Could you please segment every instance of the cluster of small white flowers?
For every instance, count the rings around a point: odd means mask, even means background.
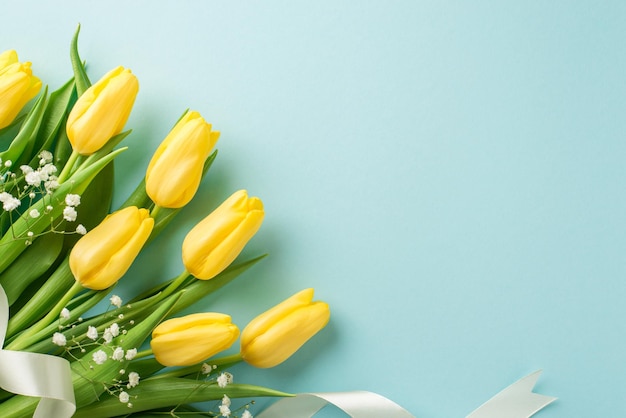
[[[16,209],[21,205],[21,201],[9,193],[7,192],[1,192],[0,195],[0,201],[3,205],[3,209],[8,212],[12,211]]]
[[[230,406],[231,406],[231,402],[230,398],[226,395],[224,395],[222,399],[221,403],[219,407],[219,410],[222,417],[230,417],[231,413]]]
[[[56,175],[57,169],[53,162],[53,155],[48,151],[42,151],[39,155],[38,167],[34,168],[29,165],[21,165],[16,173],[10,170],[13,164],[10,160],[4,161],[0,160],[0,203],[4,212],[19,212],[18,208],[24,204],[26,199],[30,199],[28,205],[32,205],[40,196],[45,203],[44,209],[28,208],[18,215],[23,217],[27,220],[39,218],[43,213],[48,214],[53,211],[55,205],[63,202],[52,202],[52,194],[60,186]],[[80,203],[80,195],[69,193],[64,198],[64,207],[62,213],[63,219],[68,222],[75,222],[78,216],[77,207]],[[78,225],[73,232],[69,231],[57,231],[53,225],[48,232],[63,233],[76,233],[82,235],[88,233],[83,225]],[[35,234],[31,231],[27,231],[24,235],[17,238],[25,238],[25,244],[30,245]],[[23,188],[17,186],[18,182],[23,182]]]
[[[122,299],[117,295],[112,295],[110,299],[109,298],[111,305],[112,305],[118,308],[120,308],[123,303]]]
[[[127,330],[114,321],[100,333],[94,325],[89,325],[85,334],[78,338],[71,336],[71,340],[64,334],[60,332],[55,332],[52,337],[52,343],[63,348],[68,352],[78,348],[82,353],[86,353],[86,347],[95,345],[100,347],[91,354],[91,359],[85,359],[89,364],[89,368],[93,369],[110,361],[122,363],[126,361],[132,361],[138,354],[137,347],[125,350],[123,347],[112,344],[113,340],[120,335],[126,334]],[[119,374],[125,375],[125,379],[115,379],[111,382],[105,382],[106,389],[109,394],[116,397],[130,408],[134,405],[130,401],[133,396],[126,391],[140,385],[140,374],[132,370],[128,375],[126,369],[120,367]],[[121,308],[123,304],[122,298],[114,294],[110,299],[111,305],[117,308]],[[60,320],[69,320],[72,313],[65,307],[59,314]],[[75,327],[75,324],[60,323],[59,328],[61,330]],[[118,318],[122,319],[124,314],[118,314]],[[134,321],[130,320],[128,324],[133,325]],[[78,322],[82,322],[82,318],[78,318]]]
[[[57,168],[50,162],[45,161],[42,157],[39,162],[39,166],[36,170],[27,165],[20,166],[25,181],[29,186],[38,187],[39,188],[43,182],[46,193],[51,194],[59,185],[58,178],[53,174],[57,172]]]
[[[241,418],[253,418],[253,415],[248,411],[250,410],[246,409],[241,416]]]
[[[209,375],[211,372],[217,368],[217,365],[210,365],[206,363],[203,363],[201,366],[201,373],[205,375]]]
[[[119,398],[120,402],[124,403],[128,403],[130,400],[130,396],[127,392],[123,391],[121,391],[119,395]]]
[[[60,318],[64,320],[68,320],[70,317],[70,312],[67,308],[63,308],[61,312],[60,313]]]
[[[217,378],[217,383],[220,388],[225,388],[228,384],[232,384],[233,382],[233,376],[231,373],[227,372],[222,372]]]
[[[65,198],[65,203],[66,205],[63,211],[63,216],[66,221],[70,222],[74,222],[77,217],[77,213],[76,208],[80,203],[80,195],[76,194],[67,194]]]
[[[52,343],[59,346],[66,346],[67,342],[65,335],[59,332],[55,332],[53,335],[52,339]]]

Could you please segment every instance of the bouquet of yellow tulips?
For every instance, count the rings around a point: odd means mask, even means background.
[[[193,197],[216,156],[214,149],[220,134],[197,112],[185,111],[153,155],[144,179],[120,207],[110,212],[115,157],[126,149],[117,147],[130,132],[124,129],[140,86],[130,69],[116,67],[92,85],[77,50],[78,29],[70,47],[73,78],[52,94],[32,72],[31,63],[19,61],[16,51],[0,53],[0,302],[0,417],[147,417],[159,413],[197,417],[214,416],[251,418],[248,405],[231,411],[230,399],[289,395],[264,387],[234,383],[228,368],[242,360],[261,369],[282,363],[330,320],[328,304],[313,300],[313,289],[304,290],[258,316],[242,330],[238,353],[219,356],[239,339],[241,333],[228,314],[208,312],[179,316],[179,312],[230,282],[264,256],[240,262],[237,257],[262,224],[264,213],[262,201],[243,190],[236,191],[188,233],[182,246],[183,273],[126,302],[111,292],[146,244],[157,236]],[[200,411],[189,404],[216,400],[213,411]],[[103,313],[97,309],[107,297],[110,306]]]

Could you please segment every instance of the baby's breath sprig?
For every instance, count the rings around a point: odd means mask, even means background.
[[[80,195],[75,193],[67,193],[63,201],[55,201],[52,196],[54,192],[60,185],[56,175],[57,167],[52,163],[53,159],[52,153],[48,151],[42,151],[39,155],[38,166],[34,168],[29,165],[22,165],[18,168],[22,174],[18,177],[16,173],[10,171],[13,162],[6,160],[0,169],[0,202],[3,206],[1,215],[9,217],[12,235],[14,240],[24,240],[26,245],[32,244],[33,239],[48,233],[73,234],[77,233],[83,235],[88,231],[81,223],[71,230],[62,229],[63,222],[70,223],[75,222],[78,216],[77,207],[80,203]],[[48,215],[54,210],[54,205],[64,205],[61,219],[57,220],[51,216],[49,220],[49,229],[36,233],[29,228],[23,233],[19,234],[12,228],[14,221],[22,217],[28,226],[43,216]],[[43,203],[43,212],[34,206],[40,199]]]

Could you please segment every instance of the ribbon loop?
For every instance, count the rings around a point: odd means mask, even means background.
[[[67,360],[57,356],[26,352],[6,350],[0,348],[0,388],[15,394],[42,398],[37,407],[33,416],[35,418],[70,418],[76,410],[70,365]],[[8,298],[0,285],[0,347],[3,347],[9,316]]]

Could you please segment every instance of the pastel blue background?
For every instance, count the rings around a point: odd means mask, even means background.
[[[239,325],[300,289],[313,286],[318,297],[332,305],[332,323],[286,363],[269,371],[237,367],[235,378],[293,392],[370,390],[391,398],[420,418],[464,417],[505,386],[538,369],[544,369],[536,390],[560,398],[537,417],[626,417],[626,330],[626,192],[625,137],[626,80],[626,2],[327,1],[307,2],[122,1],[45,3],[39,2],[4,2],[0,17],[1,49],[14,48],[53,89],[71,76],[67,49],[77,22],[83,23],[79,49],[94,80],[118,64],[129,66],[140,79],[141,90],[128,125],[135,131],[127,142],[131,149],[119,158],[118,203],[142,176],[151,154],[184,109],[197,109],[221,131],[218,159],[199,195],[157,245],[149,247],[118,291],[124,295],[175,275],[183,268],[178,251],[186,230],[239,187],[263,198],[267,214],[265,223],[246,251],[247,256],[269,251],[270,257],[206,303],[203,308],[231,313]]]

